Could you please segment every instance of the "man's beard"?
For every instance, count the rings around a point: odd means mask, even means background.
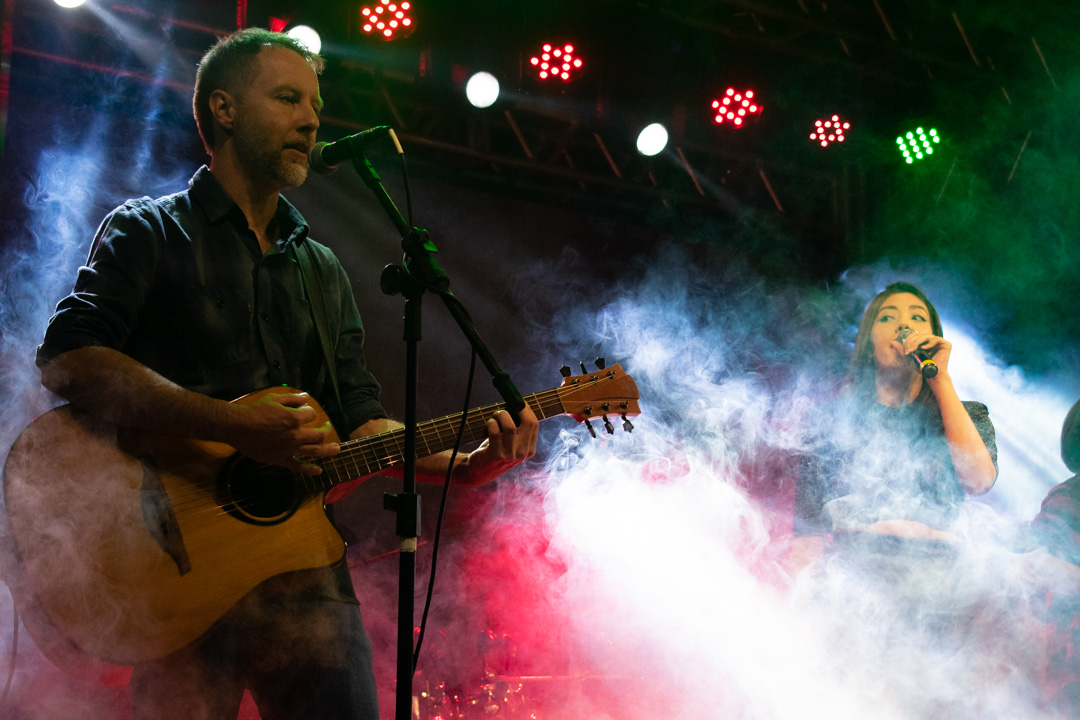
[[[305,182],[308,172],[307,164],[289,162],[284,159],[282,146],[269,138],[262,135],[257,131],[249,130],[239,123],[234,131],[234,139],[237,155],[245,170],[252,178],[271,182],[279,189],[298,187]]]

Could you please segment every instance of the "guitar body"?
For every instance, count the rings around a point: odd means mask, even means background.
[[[198,639],[242,597],[265,580],[283,573],[332,565],[344,557],[346,545],[325,514],[324,502],[342,497],[357,481],[404,462],[403,428],[342,442],[339,455],[319,461],[323,475],[303,476],[249,460],[223,444],[137,433],[117,428],[65,404],[40,416],[19,435],[6,459],[3,481],[4,500],[14,541],[12,563],[4,572],[31,634],[44,653],[60,667],[70,667],[80,654],[95,658],[98,664],[84,663],[82,676],[111,673],[104,663],[128,665],[166,655]],[[566,414],[581,422],[602,417],[606,432],[615,432],[610,418],[621,418],[625,430],[633,429],[626,417],[638,414],[638,388],[619,365],[563,380],[562,386],[524,398],[540,420]],[[465,444],[487,437],[487,420],[504,405],[491,405],[417,424],[417,453],[426,456],[451,448],[462,426]],[[289,387],[264,389],[234,401],[250,405],[267,394],[296,393]],[[329,417],[310,399],[317,416],[307,427],[322,427]]]
[[[196,640],[242,597],[262,581],[284,572],[330,565],[342,559],[346,546],[324,512],[324,493],[285,470],[253,463],[223,444],[129,434],[65,405],[36,418],[15,441],[4,467],[4,497],[19,560],[27,582],[48,621],[83,653],[111,663],[130,664],[168,654]],[[287,388],[271,388],[236,401],[249,404],[268,392],[296,392]],[[311,426],[316,428],[328,420],[320,407]]]

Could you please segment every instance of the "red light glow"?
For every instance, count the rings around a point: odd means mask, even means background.
[[[556,47],[549,43],[544,43],[539,55],[530,58],[530,64],[537,68],[537,77],[541,80],[552,78],[559,78],[565,82],[569,82],[572,78],[572,71],[583,67],[582,59],[574,55],[575,49],[572,44],[566,44],[560,47]]]
[[[821,147],[827,147],[830,143],[837,142],[844,142],[846,138],[846,134],[851,126],[849,122],[843,120],[837,115],[833,115],[825,120],[820,119],[815,121],[814,127],[808,139],[819,143]]]
[[[391,40],[411,34],[413,21],[407,14],[411,7],[411,2],[397,2],[393,0],[378,0],[376,5],[362,7],[360,11],[361,15],[362,28],[365,33],[376,35],[385,40]]]
[[[722,125],[727,121],[736,128],[745,126],[746,121],[760,116],[762,106],[756,102],[750,102],[755,94],[753,90],[748,89],[741,92],[732,87],[728,87],[722,98],[713,100],[711,106],[713,110],[712,117],[714,124]]]

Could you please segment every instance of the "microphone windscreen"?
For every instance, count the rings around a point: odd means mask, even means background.
[[[328,165],[323,158],[323,150],[328,144],[324,142],[319,142],[312,147],[309,153],[309,165],[313,171],[322,174],[331,174],[337,170],[338,165]]]

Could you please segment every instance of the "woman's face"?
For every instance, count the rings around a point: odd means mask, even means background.
[[[877,312],[871,334],[874,356],[879,370],[908,367],[914,368],[912,361],[903,355],[892,343],[902,328],[909,328],[918,333],[933,334],[928,307],[916,295],[904,292],[887,297]]]

